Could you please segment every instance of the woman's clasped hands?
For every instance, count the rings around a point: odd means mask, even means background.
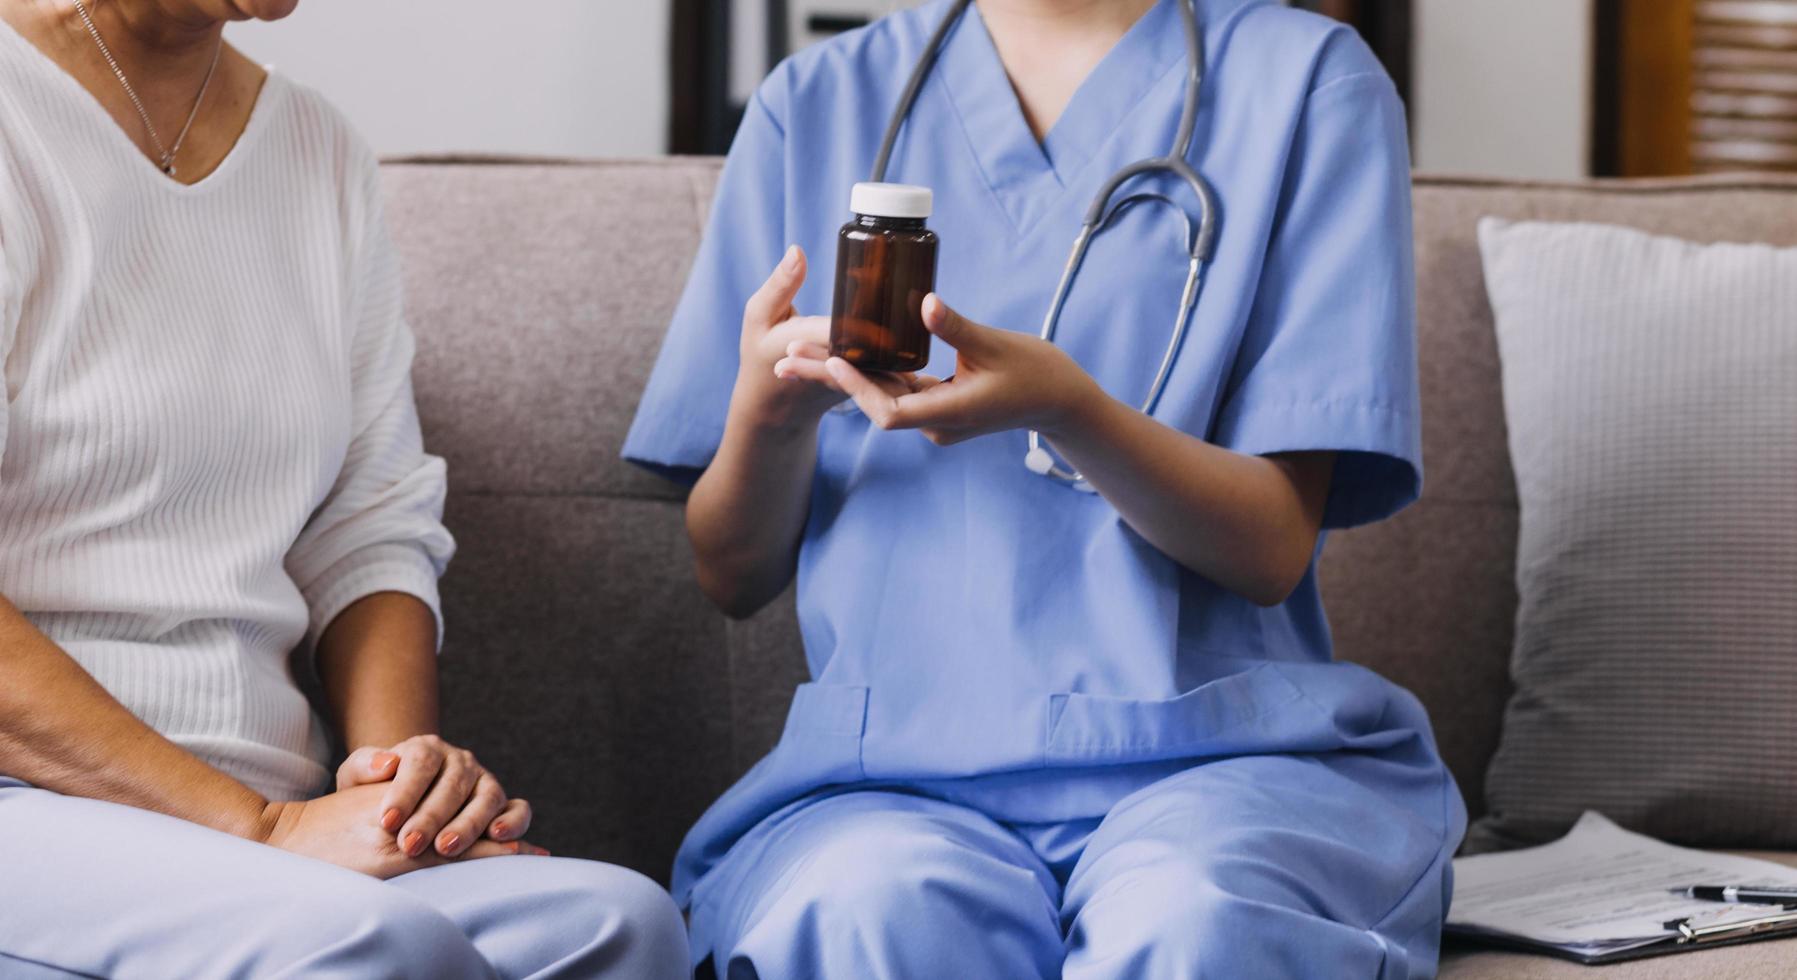
[[[268,844],[384,878],[455,860],[524,854],[545,855],[549,852],[523,840],[533,814],[526,800],[508,798],[496,778],[469,752],[433,735],[420,735],[388,748],[363,747],[351,753],[336,771],[337,791],[311,800],[270,803],[263,814],[259,836]]]

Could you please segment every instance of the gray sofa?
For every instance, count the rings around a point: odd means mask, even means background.
[[[392,161],[385,169],[389,216],[406,264],[411,319],[420,342],[414,377],[428,446],[450,462],[448,521],[462,549],[443,585],[449,631],[442,658],[447,734],[474,747],[540,814],[533,838],[558,852],[614,860],[664,880],[684,828],[778,738],[789,694],[805,672],[789,598],[747,622],[729,622],[706,603],[691,577],[679,489],[620,462],[617,452],[694,252],[719,167],[715,159],[616,162]],[[1622,223],[1701,240],[1797,241],[1797,181],[1734,178],[1625,184],[1538,185],[1423,178],[1415,186],[1427,483],[1423,500],[1393,521],[1331,538],[1322,574],[1340,657],[1370,666],[1415,691],[1432,711],[1441,747],[1476,815],[1482,808],[1482,774],[1498,739],[1515,603],[1512,568],[1518,509],[1506,452],[1496,349],[1473,233],[1481,214]],[[1797,940],[1685,954],[1601,970],[1613,978],[1797,976]],[[1587,969],[1540,957],[1450,948],[1442,970],[1449,978],[1578,976]]]

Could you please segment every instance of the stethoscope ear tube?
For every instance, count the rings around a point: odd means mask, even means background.
[[[954,4],[935,28],[911,74],[887,125],[869,180],[874,183],[883,183],[899,132],[935,62],[944,40],[952,27],[958,22],[972,0],[955,0]]]
[[[1202,286],[1202,269],[1211,259],[1217,234],[1218,210],[1214,191],[1187,161],[1195,127],[1204,69],[1202,39],[1193,0],[1179,0],[1188,57],[1184,98],[1174,144],[1166,156],[1144,159],[1120,169],[1105,182],[1089,206],[1050,303],[1039,336],[1053,344],[1063,307],[1093,237],[1121,212],[1138,203],[1159,201],[1177,210],[1186,222],[1185,244],[1188,252],[1188,272],[1170,338],[1141,410],[1152,415],[1163,394]],[[972,0],[956,0],[932,34],[903,91],[884,134],[869,180],[883,182],[898,134],[934,64],[947,34],[963,15]],[[1194,230],[1189,213],[1163,193],[1137,193],[1111,203],[1120,188],[1135,177],[1162,172],[1172,174],[1191,189],[1199,204],[1199,220]],[[1029,430],[1025,465],[1031,472],[1061,480],[1084,492],[1095,492],[1077,471],[1058,464],[1037,430]]]
[[[1166,202],[1185,214],[1166,194],[1132,195],[1111,208],[1111,200],[1121,186],[1136,177],[1159,172],[1169,173],[1177,177],[1191,189],[1199,204],[1199,222],[1194,235],[1187,215],[1188,245],[1191,257],[1199,262],[1209,262],[1214,248],[1217,225],[1217,205],[1214,191],[1187,161],[1178,157],[1158,157],[1139,161],[1122,168],[1111,176],[1095,195],[1083,219],[1083,227],[1101,230],[1121,211],[1142,197],[1150,196]]]
[[[1188,251],[1188,272],[1167,344],[1140,411],[1152,416],[1164,393],[1202,284],[1202,271],[1213,250],[1216,231],[1216,201],[1210,186],[1183,159],[1164,157],[1140,161],[1116,172],[1101,188],[1088,209],[1038,334],[1041,339],[1053,344],[1068,293],[1094,237],[1123,211],[1139,203],[1162,203],[1179,214],[1185,225],[1184,243]],[[1195,229],[1186,210],[1162,193],[1142,192],[1111,202],[1119,188],[1136,177],[1159,172],[1174,173],[1194,192],[1200,207],[1199,223]],[[1025,466],[1033,472],[1066,482],[1089,493],[1093,489],[1078,471],[1058,465],[1036,430],[1029,430]]]
[[[1147,395],[1139,409],[1144,415],[1153,415],[1165,390],[1202,287],[1202,273],[1206,262],[1199,254],[1202,228],[1194,234],[1187,216],[1187,239],[1192,242],[1187,275],[1168,342]],[[1098,227],[1086,225],[1082,229],[1070,254],[1039,334],[1040,338],[1052,344],[1060,315],[1074,278]],[[1030,429],[1027,434],[1026,468],[1037,474],[1062,481],[1083,492],[1096,492],[1090,483],[1076,470],[1059,465],[1044,443],[1038,430]],[[1106,217],[1113,216],[1131,204],[1149,200],[1164,201],[1185,217],[1185,211],[1160,194],[1142,194],[1126,199]]]

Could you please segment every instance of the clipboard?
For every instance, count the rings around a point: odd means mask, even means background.
[[[1585,964],[1600,964],[1797,935],[1797,903],[1770,905],[1712,902],[1693,898],[1687,891],[1692,883],[1797,889],[1797,868],[1739,855],[1682,848],[1622,829],[1598,813],[1586,812],[1564,838],[1541,846],[1455,858],[1455,892],[1443,932],[1461,949],[1470,943],[1543,954]]]
[[[1700,924],[1698,915],[1669,922],[1665,927],[1675,931],[1662,939],[1624,949],[1611,949],[1602,953],[1579,953],[1554,944],[1504,935],[1449,930],[1444,934],[1469,948],[1515,949],[1519,953],[1538,953],[1588,966],[1599,966],[1653,957],[1665,957],[1671,953],[1694,953],[1700,949],[1712,949],[1765,939],[1797,938],[1797,908],[1769,907],[1765,915],[1726,924]]]
[[[1748,917],[1740,915],[1710,917],[1699,915],[1669,921],[1666,925],[1677,932],[1676,945],[1713,945],[1734,940],[1769,937],[1775,935],[1797,932],[1797,905],[1767,906],[1764,914]]]
[[[1709,913],[1667,921],[1664,927],[1670,931],[1665,937],[1635,946],[1593,954],[1582,953],[1553,943],[1534,941],[1522,937],[1449,929],[1444,934],[1470,947],[1480,946],[1543,954],[1585,965],[1600,965],[1763,940],[1797,936],[1797,906],[1766,906],[1763,914],[1748,914],[1739,906],[1726,906]]]

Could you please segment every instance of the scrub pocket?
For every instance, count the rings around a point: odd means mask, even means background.
[[[868,687],[807,682],[796,688],[781,739],[780,751],[794,754],[802,758],[804,768],[824,783],[858,781],[865,777],[862,759],[862,740],[865,727]]]
[[[1315,727],[1324,715],[1275,664],[1264,663],[1205,684],[1168,700],[1145,700],[1070,693],[1049,696],[1046,758],[1052,763],[1144,762],[1197,756],[1253,753],[1274,750],[1298,730]]]

